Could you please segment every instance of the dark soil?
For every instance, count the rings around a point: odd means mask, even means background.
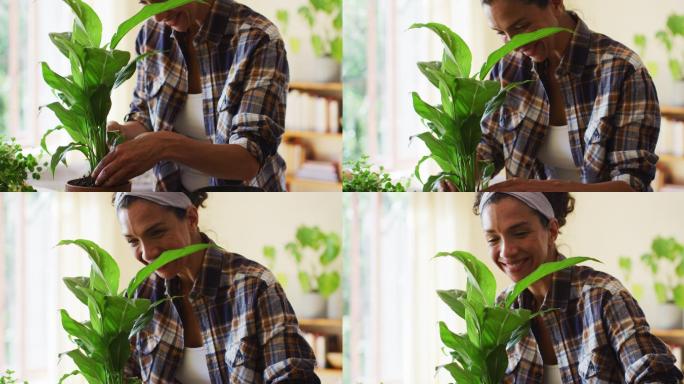
[[[68,181],[69,184],[74,186],[85,187],[95,187],[95,179],[88,175],[81,178]]]

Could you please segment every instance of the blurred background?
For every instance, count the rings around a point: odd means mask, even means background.
[[[87,310],[62,283],[61,278],[69,276],[83,276],[89,273],[90,265],[87,255],[76,246],[54,247],[60,240],[84,238],[94,241],[111,254],[121,266],[121,282],[127,283],[142,265],[135,260],[130,247],[121,235],[121,231],[109,193],[58,193],[18,194],[0,194],[0,323],[0,373],[9,367],[17,372],[16,376],[34,383],[55,383],[62,374],[74,370],[71,360],[65,357],[58,365],[58,354],[73,349],[59,321],[59,309],[65,309],[77,320],[87,319]],[[225,194],[210,194],[205,208],[200,209],[200,229],[226,250],[237,253],[269,267],[283,283],[285,291],[299,318],[300,326],[315,349],[319,365],[319,375],[325,384],[341,383],[342,291],[338,287],[327,300],[317,293],[304,292],[297,278],[299,270],[317,275],[323,272],[341,273],[341,255],[340,250],[342,199],[341,194]],[[285,248],[286,243],[297,242],[296,234],[303,226],[337,239],[333,262],[327,265],[320,264],[317,257],[322,250],[315,251],[305,244],[299,244],[305,259],[300,266]],[[66,382],[81,382],[79,378],[70,378]]]
[[[408,30],[409,26],[418,22],[440,22],[450,27],[466,41],[473,53],[473,67],[477,69],[490,53],[503,44],[498,36],[489,28],[479,1],[467,0],[344,0],[344,50],[343,79],[345,87],[344,98],[344,163],[356,160],[366,153],[371,163],[385,168],[395,180],[406,180],[412,175],[417,161],[428,152],[421,140],[414,140],[409,145],[409,137],[425,130],[411,103],[411,92],[416,91],[433,104],[438,104],[439,93],[418,70],[416,62],[440,59],[443,47],[438,37],[428,30]],[[609,1],[565,0],[566,9],[576,11],[592,30],[605,34],[639,52],[652,71],[662,108],[663,118],[657,152],[661,156],[660,171],[654,186],[660,190],[679,190],[684,183],[684,98],[682,75],[674,76],[668,68],[669,56],[663,44],[655,38],[657,31],[665,30],[668,17],[673,13],[684,14],[684,3],[680,0],[660,0],[653,7],[639,0]],[[684,32],[674,40],[672,57],[684,64]],[[640,34],[646,37],[645,49],[639,48],[633,39]],[[436,175],[436,165],[425,163],[425,175],[430,170]],[[413,188],[418,187],[420,183],[413,179]]]
[[[465,288],[465,275],[462,265],[450,258],[431,259],[435,254],[442,251],[465,250],[480,258],[495,273],[498,293],[512,282],[491,262],[479,218],[471,212],[475,195],[470,193],[433,194],[347,193],[344,197],[345,238],[344,264],[348,278],[348,310],[345,314],[344,350],[345,358],[345,382],[399,384],[428,383],[448,383],[454,381],[443,371],[435,373],[435,366],[450,362],[439,338],[438,321],[445,321],[451,330],[458,333],[465,333],[465,324],[437,297],[436,290]],[[614,275],[637,296],[655,333],[673,347],[677,355],[684,344],[682,308],[658,301],[654,284],[667,282],[664,293],[668,302],[672,300],[675,285],[684,283],[684,274],[673,273],[677,266],[684,267],[684,194],[575,193],[575,211],[570,214],[556,243],[560,252],[566,256],[589,256],[599,259],[602,263],[585,263],[593,268]],[[641,258],[655,262],[659,267],[655,273]],[[629,258],[633,271],[629,277],[623,267]],[[659,238],[655,252],[652,247],[653,240]]]
[[[287,45],[291,79],[285,134],[279,152],[287,160],[287,188],[292,191],[341,191],[339,176],[342,156],[342,131],[341,126],[342,104],[341,66],[342,0],[286,0],[282,1],[246,0],[239,1],[267,17],[277,25]],[[42,78],[40,62],[45,60],[55,72],[64,75],[70,72],[68,60],[61,55],[48,38],[48,33],[70,31],[74,16],[65,2],[54,0],[0,0],[0,136],[14,137],[27,153],[37,154],[43,134],[58,123],[51,111],[38,112],[40,107],[56,100]],[[103,21],[103,39],[109,40],[119,24],[137,12],[142,7],[137,0],[87,0]],[[39,188],[62,191],[64,181],[82,176],[87,170],[87,164],[80,153],[73,153],[67,156],[69,167],[59,166],[55,179],[47,172],[43,173],[40,181],[30,181]],[[109,120],[121,121],[128,110],[135,83],[135,77],[113,91]],[[71,141],[65,132],[59,132],[49,137],[48,146],[52,150]],[[149,173],[134,180],[134,189],[148,189],[153,187],[153,176]],[[137,28],[121,42],[118,49],[134,52]]]

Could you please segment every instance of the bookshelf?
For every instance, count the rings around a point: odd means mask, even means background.
[[[342,319],[299,319],[299,325],[303,332],[317,335],[325,337],[325,346],[326,352],[342,353]],[[323,384],[342,384],[342,367],[333,367],[330,363],[327,357],[325,366],[320,366],[315,370]],[[322,359],[318,355],[316,359]]]
[[[288,165],[286,180],[288,191],[300,192],[309,191],[342,191],[342,185],[339,178],[342,157],[342,136],[341,121],[343,84],[338,82],[326,83],[293,82],[289,84],[291,94],[288,100],[288,114],[295,115],[286,120],[286,125],[281,146],[281,154],[285,159]],[[312,120],[312,106],[293,96],[295,91],[300,95],[316,100],[316,111]],[[304,176],[307,170],[323,171],[327,175],[327,180]],[[296,126],[303,122],[309,125],[306,128]],[[321,109],[325,109],[326,117],[321,118]],[[320,103],[324,103],[328,107],[322,107]],[[326,126],[321,126],[324,119]]]

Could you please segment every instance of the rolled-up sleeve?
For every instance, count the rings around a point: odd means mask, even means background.
[[[229,114],[225,116],[219,116],[215,144],[235,144],[243,147],[263,166],[267,158],[276,154],[284,131],[285,112],[288,87],[288,66],[283,41],[262,31],[250,31],[241,36],[222,99],[219,103],[219,114]]]
[[[259,338],[262,347],[264,366],[264,382],[269,384],[298,383],[320,384],[320,380],[314,372],[315,358],[311,348],[301,335],[295,314],[282,289],[278,283],[271,283],[260,293],[258,300]]]
[[[607,157],[611,180],[627,182],[634,189],[638,191],[645,191],[650,190],[650,183],[654,179],[658,157],[655,153],[655,149],[659,134],[661,117],[658,100],[654,84],[646,69],[641,67],[632,70],[625,78],[619,97],[615,113],[612,120],[615,130],[614,139],[608,145]]]
[[[136,64],[136,85],[134,89],[133,96],[130,106],[130,112],[124,117],[124,121],[137,121],[141,123],[147,131],[152,131],[153,130],[150,119],[149,112],[144,89],[145,80],[144,79],[145,74],[143,60],[139,60]],[[135,50],[137,55],[142,54],[142,47],[144,46],[145,34],[145,28],[142,28],[136,40],[136,46]]]
[[[624,375],[624,382],[629,383],[679,383],[683,377],[682,373],[676,366],[675,359],[665,344],[651,333],[643,313],[634,299],[624,291],[606,299],[603,306],[604,320],[609,332],[610,342],[620,361]]]

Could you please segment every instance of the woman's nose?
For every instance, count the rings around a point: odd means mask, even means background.
[[[514,243],[514,242],[510,240],[506,241],[507,240],[502,240],[500,248],[499,253],[500,258],[506,259],[511,260],[509,259],[514,259],[517,252],[517,247]]]
[[[161,22],[166,19],[166,15],[167,16],[169,11],[167,11],[158,14],[154,16],[153,17],[156,22]]]
[[[154,245],[143,245],[142,250],[142,258],[143,262],[148,264],[153,261],[158,257],[161,252],[159,248],[160,247],[158,247]]]

